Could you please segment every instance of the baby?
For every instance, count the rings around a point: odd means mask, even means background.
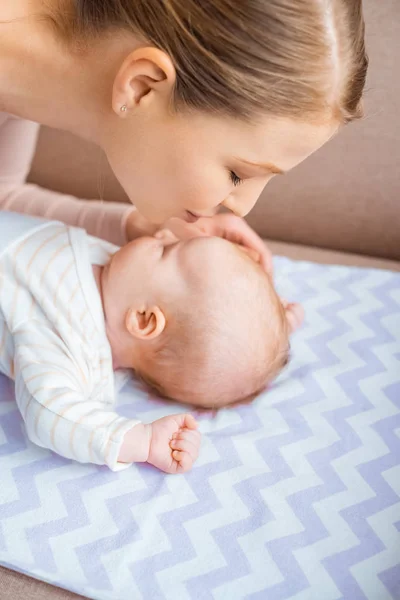
[[[115,411],[115,370],[130,368],[165,396],[187,404],[205,407],[220,407],[251,398],[275,377],[288,360],[288,334],[302,321],[299,305],[281,304],[269,277],[244,250],[219,238],[197,237],[180,242],[166,231],[157,237],[142,237],[119,249],[104,241],[88,236],[84,230],[13,213],[0,212],[0,371],[15,380],[16,399],[30,440],[76,461],[107,465],[114,471],[145,460],[168,473],[188,471],[197,457],[201,440],[195,419],[189,413],[169,416],[148,424],[120,416]]]

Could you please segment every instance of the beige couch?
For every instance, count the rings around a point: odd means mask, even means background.
[[[297,259],[308,259],[320,262],[350,264],[379,267],[400,270],[400,45],[400,0],[365,0],[368,42],[371,64],[366,96],[366,119],[349,127],[325,148],[285,178],[274,181],[268,186],[249,220],[261,235],[275,242],[270,243],[273,250]],[[43,129],[31,175],[31,180],[50,188],[75,194],[81,197],[125,200],[125,195],[113,177],[100,151],[64,133]],[[0,568],[0,597],[9,600],[71,600],[77,596]]]

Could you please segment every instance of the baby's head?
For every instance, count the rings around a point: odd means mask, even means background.
[[[171,243],[153,238],[142,238],[126,246],[115,254],[103,275],[103,295],[108,334],[117,366],[130,367],[162,395],[189,404],[205,407],[220,407],[250,398],[275,377],[288,361],[289,349],[289,334],[296,324],[297,315],[293,305],[283,305],[276,293],[270,278],[250,256],[237,246],[220,238],[200,237],[183,242]]]

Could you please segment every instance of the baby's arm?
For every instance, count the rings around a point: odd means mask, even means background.
[[[39,128],[38,124],[13,117],[9,117],[0,127],[0,210],[7,210],[60,221],[72,226],[82,227],[90,234],[106,240],[118,245],[123,245],[127,240],[127,235],[131,240],[135,235],[136,212],[133,206],[121,203],[79,200],[73,197],[48,190],[26,183],[27,178],[35,151]]]
[[[25,424],[29,439],[36,444],[54,451],[62,456],[79,462],[106,465],[112,470],[116,471],[126,467],[133,462],[148,462],[169,473],[182,472],[190,469],[198,454],[200,435],[195,431],[197,424],[190,415],[177,415],[166,417],[148,425],[120,416],[97,397],[102,390],[93,390],[90,384],[90,370],[82,359],[70,357],[68,351],[57,338],[54,343],[54,334],[43,325],[39,330],[32,322],[19,326],[14,332],[14,364],[16,399]]]
[[[16,401],[24,421],[27,434],[30,440],[37,445],[51,450],[64,457],[84,463],[91,463],[108,466],[111,470],[116,471],[129,465],[119,463],[119,453],[126,432],[136,428],[140,421],[123,418],[96,398],[99,391],[92,393],[88,390],[86,370],[84,364],[80,368],[61,354],[60,349],[49,348],[49,353],[53,354],[53,360],[43,357],[44,345],[40,342],[26,346],[18,346],[14,361]],[[144,456],[148,449],[143,448]]]

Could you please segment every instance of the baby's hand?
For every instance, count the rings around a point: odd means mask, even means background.
[[[190,470],[198,456],[200,446],[201,434],[197,429],[198,425],[193,416],[189,414],[179,414],[165,417],[151,423],[151,438],[148,462],[166,473],[183,473]]]

